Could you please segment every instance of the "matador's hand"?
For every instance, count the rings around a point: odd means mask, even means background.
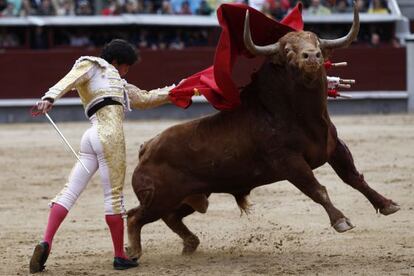
[[[37,109],[44,114],[51,110],[53,106],[53,103],[51,101],[47,100],[42,100],[38,102],[37,103]]]

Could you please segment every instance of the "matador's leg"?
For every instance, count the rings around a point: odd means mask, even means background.
[[[118,105],[110,105],[98,110],[95,115],[97,126],[95,149],[98,157],[99,169],[104,192],[105,218],[110,230],[114,249],[114,266],[117,270],[118,262],[120,267],[130,267],[137,266],[137,263],[129,260],[126,256],[124,250],[124,224],[122,216],[125,214],[123,193],[123,189],[126,167],[126,162],[125,143],[123,129],[123,118],[124,114],[123,107]]]

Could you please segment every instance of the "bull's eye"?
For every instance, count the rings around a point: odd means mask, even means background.
[[[305,60],[306,59],[309,57],[307,53],[303,53],[302,56]]]
[[[317,58],[320,58],[321,56],[321,52],[318,52],[316,55]]]

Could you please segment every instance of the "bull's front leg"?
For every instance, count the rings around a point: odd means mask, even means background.
[[[364,179],[363,175],[358,172],[354,164],[354,161],[351,153],[348,148],[343,141],[338,138],[338,141],[334,151],[329,158],[328,162],[335,171],[340,178],[347,184],[364,194],[366,198],[370,201],[374,208],[382,214],[387,215],[397,212],[400,208],[398,204],[397,204],[391,200],[386,198],[377,192],[368,185]]]
[[[300,190],[314,201],[322,205],[326,211],[329,217],[331,224],[337,232],[344,232],[354,228],[349,219],[344,216],[342,212],[337,209],[331,202],[327,192],[326,188],[320,184],[314,176],[313,171],[303,158],[297,157],[298,158],[293,158],[287,162],[287,180],[297,187]]]

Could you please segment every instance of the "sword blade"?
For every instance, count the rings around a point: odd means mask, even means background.
[[[48,114],[49,113],[45,113],[46,118],[47,118],[59,135],[65,143],[70,149],[74,155],[86,171],[89,175],[90,173],[90,171],[89,171],[76,153],[75,151],[67,140],[63,134],[59,129],[57,126]]]

